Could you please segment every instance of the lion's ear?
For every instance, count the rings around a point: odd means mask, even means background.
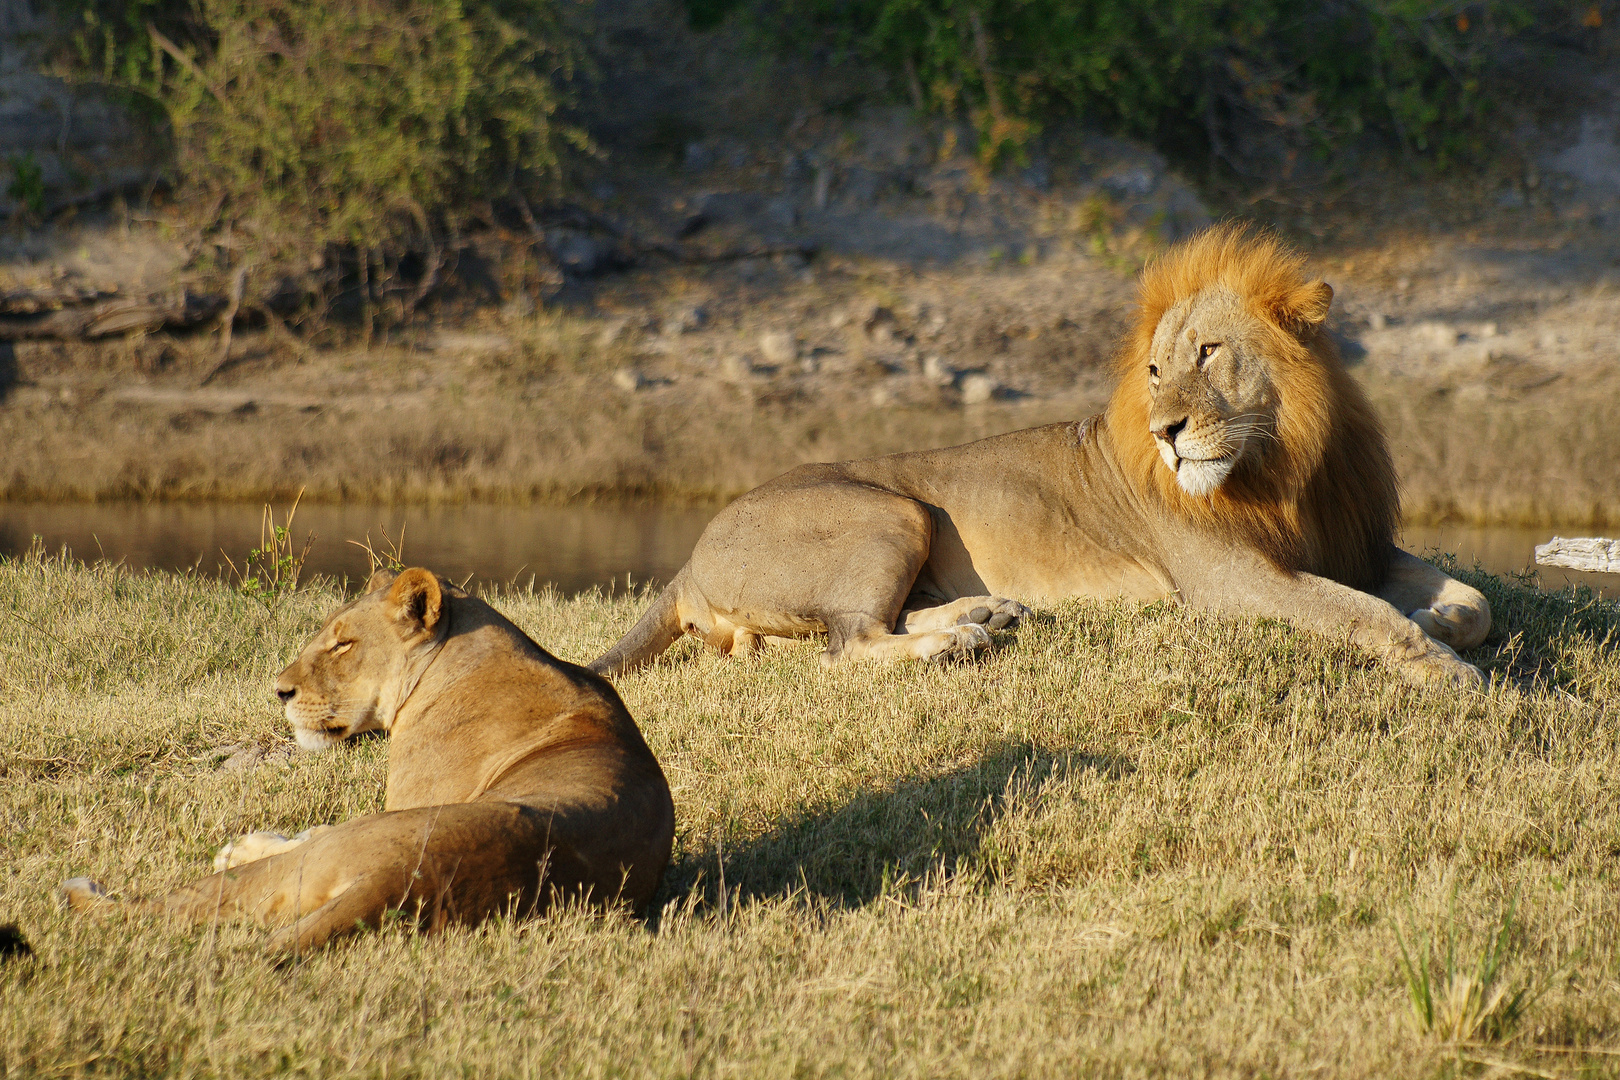
[[[389,612],[402,629],[407,637],[432,631],[440,620],[443,608],[443,592],[437,577],[423,568],[411,568],[398,575],[388,593]]]
[[[1313,328],[1326,321],[1334,294],[1332,288],[1324,281],[1318,280],[1296,288],[1288,295],[1283,304],[1284,310],[1279,313],[1285,325],[1292,325],[1301,329]]]
[[[379,568],[370,576],[361,594],[367,594],[388,586],[398,577],[398,572],[387,568]]]

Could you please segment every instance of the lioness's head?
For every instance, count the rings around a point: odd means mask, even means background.
[[[305,750],[320,750],[364,731],[389,730],[397,713],[447,629],[444,591],[435,574],[414,567],[396,575],[391,571],[378,571],[368,582],[365,594],[335,611],[294,660],[277,678],[274,685],[298,744]]]

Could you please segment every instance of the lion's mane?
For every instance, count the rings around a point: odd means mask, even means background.
[[[1305,274],[1305,258],[1271,235],[1227,224],[1214,226],[1148,265],[1141,274],[1134,323],[1119,356],[1119,383],[1107,410],[1107,425],[1127,478],[1141,492],[1174,513],[1229,538],[1255,546],[1282,570],[1312,572],[1361,590],[1375,589],[1387,573],[1400,512],[1397,482],[1381,424],[1362,391],[1346,371],[1336,346],[1323,327],[1332,292]],[[1149,429],[1151,402],[1148,368],[1152,339],[1161,317],[1172,307],[1211,285],[1224,285],[1242,299],[1267,328],[1270,377],[1280,398],[1274,435],[1257,458],[1245,460],[1213,494],[1195,497],[1182,490],[1161,459]]]

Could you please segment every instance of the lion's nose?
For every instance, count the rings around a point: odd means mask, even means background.
[[[296,688],[284,688],[277,686],[274,691],[276,696],[284,704],[291,702],[298,692]]]
[[[1157,438],[1173,446],[1177,437],[1187,426],[1187,417],[1180,420],[1153,429],[1152,434]]]

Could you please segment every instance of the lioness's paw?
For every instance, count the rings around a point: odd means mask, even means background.
[[[260,831],[244,835],[222,847],[213,860],[213,869],[218,872],[261,859],[275,853],[290,841],[288,837],[274,832]]]
[[[65,881],[59,889],[64,900],[71,909],[80,910],[107,900],[105,891],[98,883],[87,877],[77,877]]]
[[[978,604],[957,618],[958,625],[972,624],[985,626],[989,630],[996,630],[1016,626],[1020,620],[1032,614],[1031,609],[1017,601],[999,597],[985,597],[983,603]]]
[[[283,853],[332,828],[324,825],[312,827],[290,838],[278,833],[263,831],[247,834],[224,846],[215,856],[213,867],[218,872]]]

